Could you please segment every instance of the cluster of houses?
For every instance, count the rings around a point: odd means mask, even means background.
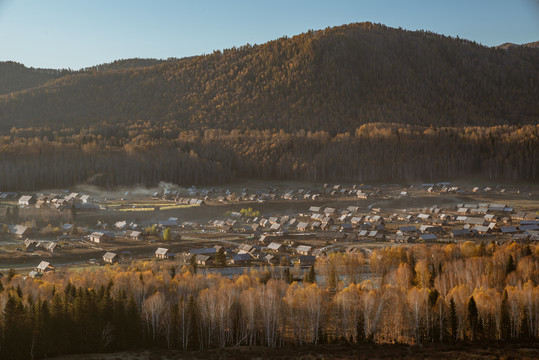
[[[63,195],[57,194],[43,194],[39,194],[27,195],[23,195],[18,198],[18,204],[22,206],[32,206],[36,208],[43,208],[47,207],[52,209],[63,210],[74,208],[78,210],[98,210],[100,207],[90,202],[90,196],[82,193],[71,193]],[[13,192],[8,194],[14,194]]]
[[[152,194],[152,198],[173,201],[182,204],[195,204],[200,205],[210,202],[219,203],[245,201],[260,202],[279,200],[320,200],[338,196],[356,197],[361,199],[365,199],[372,196],[376,196],[380,194],[379,190],[373,191],[370,185],[354,185],[346,187],[339,185],[334,185],[324,184],[324,188],[308,189],[303,188],[293,189],[278,189],[277,187],[269,186],[264,189],[250,189],[246,188],[236,191],[229,189],[218,189],[212,188],[208,189],[192,187],[184,191],[176,190],[163,190]]]
[[[31,271],[28,275],[31,278],[41,278],[44,274],[55,271],[55,269],[53,265],[46,261],[41,261],[35,269]]]

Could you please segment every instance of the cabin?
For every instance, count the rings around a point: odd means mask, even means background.
[[[491,232],[491,228],[487,226],[479,225],[475,225],[472,229],[472,231],[478,234],[487,234]]]
[[[261,235],[258,241],[260,242],[258,243],[264,244],[264,245],[271,241],[269,236],[265,235]]]
[[[131,230],[127,230],[125,234],[125,235],[128,239],[135,240],[141,240],[142,238],[142,233],[141,231]]]
[[[431,219],[432,218],[431,215],[422,213],[418,215],[417,214],[417,218],[423,221],[426,221]]]
[[[297,229],[300,231],[306,231],[309,226],[309,224],[305,222],[300,222],[299,224],[298,222]]]
[[[316,258],[315,256],[309,255],[302,255],[304,256],[300,256],[298,261],[301,267],[302,266],[309,266],[314,265]]]
[[[245,253],[243,254],[237,254],[232,256],[231,261],[230,259],[231,264],[238,265],[246,265],[251,263],[252,258],[250,254]]]
[[[32,235],[32,229],[27,226],[21,225],[13,225],[8,227],[10,234],[15,235],[17,238],[21,239],[28,236]]]
[[[101,243],[103,242],[112,240],[112,238],[107,234],[103,232],[93,232],[93,233],[89,235],[89,240],[95,243]]]
[[[36,249],[37,243],[38,245],[37,241],[29,239],[26,239],[24,242],[24,244],[26,251],[31,252],[32,252]]]
[[[280,261],[279,260],[275,255],[271,254],[268,254],[264,256],[264,260],[270,264],[276,264]]]
[[[322,248],[318,249],[314,249],[316,250],[312,251],[312,255],[316,257],[317,258],[322,258],[322,259],[327,257],[327,252]]]
[[[106,252],[103,256],[102,258],[105,263],[113,264],[119,261],[119,258],[117,254],[115,253],[110,252]]]
[[[268,245],[268,250],[273,251],[278,253],[283,252],[285,251],[285,247],[281,244],[274,242],[273,242]]]
[[[327,216],[331,216],[335,214],[336,209],[335,208],[327,207],[324,210],[324,214]]]
[[[29,272],[28,276],[31,278],[41,278],[43,274],[36,271],[37,270],[33,270]]]
[[[301,255],[309,255],[311,252],[313,247],[305,245],[301,245],[296,248],[296,252]]]
[[[41,261],[38,266],[37,265],[36,271],[40,273],[54,272],[54,266],[50,264],[51,263],[45,261]]]
[[[427,243],[428,242],[435,242],[437,239],[436,235],[431,233],[427,233],[425,234],[421,234],[419,237],[422,241]]]
[[[155,251],[155,255],[157,258],[164,259],[172,259],[174,258],[174,254],[169,251],[171,250],[164,248],[159,248]]]
[[[250,254],[254,253],[257,249],[255,246],[247,244],[242,244],[238,246],[239,253]]]
[[[423,225],[420,227],[420,231],[424,233],[443,233],[443,228],[440,226]]]
[[[470,225],[488,226],[489,223],[490,222],[483,218],[468,217],[465,222]]]
[[[211,265],[214,263],[214,259],[211,257],[212,256],[199,254],[195,256],[195,260],[196,264],[205,266],[207,265]]]
[[[508,226],[506,227],[500,227],[500,231],[504,234],[513,234],[518,233],[518,231],[516,227],[512,226]]]
[[[415,235],[420,231],[414,226],[400,226],[397,231],[397,235]]]
[[[36,203],[36,199],[31,195],[24,195],[20,197],[18,203],[20,205],[33,205]]]
[[[191,256],[194,255],[196,256],[199,255],[215,256],[217,252],[217,249],[214,247],[210,247],[212,248],[206,248],[192,249],[188,250],[187,254]]]
[[[57,242],[50,241],[45,245],[45,249],[50,252],[53,253],[54,253],[61,250],[61,245]]]
[[[450,232],[450,236],[453,238],[460,237],[466,237],[471,235],[471,233],[469,229],[455,229]]]

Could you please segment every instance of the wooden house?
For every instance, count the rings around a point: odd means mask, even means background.
[[[113,264],[119,261],[119,258],[117,254],[112,252],[106,252],[103,256],[102,258],[105,263]]]
[[[89,240],[95,243],[101,243],[103,242],[112,240],[112,238],[107,234],[103,232],[93,232],[93,233],[89,235]]]
[[[169,251],[171,250],[164,248],[159,248],[155,251],[155,255],[157,258],[164,259],[172,259],[174,258],[174,254]]]
[[[202,266],[211,265],[215,262],[214,261],[213,257],[206,255],[204,255],[200,254],[195,256],[195,260],[198,265],[204,265]]]
[[[38,266],[37,265],[36,271],[40,273],[54,272],[54,266],[50,264],[51,263],[45,261],[41,261]]]

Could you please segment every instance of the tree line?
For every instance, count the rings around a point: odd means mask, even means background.
[[[491,180],[537,180],[539,176],[539,150],[537,146],[539,125],[480,127],[428,127],[397,124],[365,124],[351,132],[334,134],[323,131],[243,130],[184,130],[171,124],[155,127],[150,123],[138,122],[126,127],[111,125],[81,130],[66,128],[61,131],[44,128],[12,129],[8,135],[0,136],[0,191],[21,190],[33,190],[43,188],[65,188],[85,182],[103,186],[138,185],[152,186],[164,181],[185,185],[217,184],[231,181],[239,177],[248,178],[290,180],[366,182],[377,181],[412,181],[450,179],[468,176],[477,176]]]
[[[505,244],[501,245],[467,242],[460,245],[393,247],[375,250],[370,256],[335,254],[317,262],[315,276],[307,282],[296,282],[280,269],[272,267],[252,270],[234,278],[196,274],[196,267],[169,267],[158,261],[136,262],[127,267],[109,266],[93,271],[48,273],[41,279],[26,279],[12,272],[0,281],[0,356],[11,359],[35,359],[59,355],[94,352],[109,352],[159,347],[195,350],[245,345],[276,347],[334,342],[355,343],[430,343],[535,341],[539,335],[539,247],[534,245]],[[368,279],[357,280],[360,273],[370,274]],[[295,273],[296,269],[288,269],[288,274]],[[363,273],[366,264],[370,270]]]

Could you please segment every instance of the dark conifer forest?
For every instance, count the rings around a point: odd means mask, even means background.
[[[192,58],[160,60],[146,59],[123,60],[76,71],[70,70],[30,69],[15,63],[0,63],[0,189],[33,189],[41,187],[65,187],[92,179],[97,185],[111,186],[137,184],[151,185],[162,180],[188,185],[226,182],[239,177],[266,179],[299,179],[319,181],[384,181],[452,179],[464,176],[478,176],[486,179],[537,180],[539,175],[538,144],[539,104],[539,49],[531,46],[486,47],[472,42],[423,31],[412,32],[369,23],[360,23],[305,33],[291,38],[282,38],[260,45],[247,45]]]

